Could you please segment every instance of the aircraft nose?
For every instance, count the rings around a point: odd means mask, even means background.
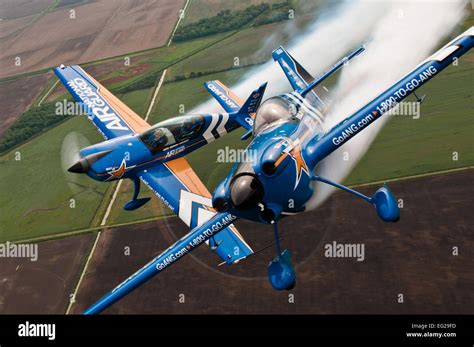
[[[111,150],[106,150],[104,151],[98,152],[87,156],[81,159],[73,165],[68,169],[69,172],[82,174],[83,173],[87,173],[95,162],[99,160],[111,152],[113,151]]]
[[[247,173],[243,173],[234,177],[230,185],[230,198],[232,203],[236,210],[247,210],[255,207],[262,202],[264,195],[264,189],[262,184],[259,180],[254,174]]]
[[[85,159],[81,159],[69,168],[68,171],[72,173],[85,173],[88,171],[89,167],[89,166],[86,160]]]

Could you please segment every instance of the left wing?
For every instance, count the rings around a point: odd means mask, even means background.
[[[170,161],[159,164],[151,168],[140,171],[137,175],[170,209],[192,229],[202,224],[212,218],[216,213],[212,208],[211,195],[199,178],[190,166],[185,158],[181,157]],[[235,263],[253,253],[253,251],[240,234],[233,224],[219,233],[210,238],[209,245],[219,256],[222,260],[228,264]]]
[[[121,136],[140,132],[150,127],[150,125],[91,76],[85,72],[82,68],[76,65],[72,66],[66,66],[62,65],[54,69],[55,73],[77,102],[82,104],[90,119],[105,139],[110,139]]]

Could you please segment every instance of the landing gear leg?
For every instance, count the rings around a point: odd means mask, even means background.
[[[268,277],[269,281],[274,289],[281,290],[290,290],[295,287],[296,282],[296,278],[295,273],[290,257],[290,252],[285,249],[282,253],[281,251],[279,235],[278,231],[278,227],[276,221],[272,221],[274,228],[274,232],[277,254],[277,255],[270,263],[267,270],[268,272]]]
[[[139,208],[149,201],[151,198],[148,197],[146,198],[137,199],[140,191],[140,181],[138,177],[134,177],[133,179],[134,185],[134,193],[132,199],[124,205],[124,209],[129,211],[134,210]]]
[[[383,187],[378,189],[372,197],[369,197],[359,192],[337,183],[329,180],[320,176],[313,175],[312,180],[321,182],[335,187],[352,194],[362,199],[375,206],[378,215],[383,221],[388,222],[395,222],[399,220],[400,216],[400,212],[397,201],[395,197],[389,188],[385,183]]]
[[[281,253],[280,238],[279,240],[278,226],[276,222],[274,220],[273,222],[274,230],[275,246],[276,244],[277,255],[280,255]]]

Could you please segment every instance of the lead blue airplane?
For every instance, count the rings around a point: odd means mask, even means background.
[[[73,172],[84,173],[97,180],[106,181],[128,178],[135,182],[135,192],[131,201],[123,207],[128,210],[137,209],[150,199],[138,198],[141,179],[168,207],[190,226],[191,231],[86,310],[84,314],[98,314],[151,278],[205,242],[228,264],[233,264],[255,253],[244,240],[233,224],[239,218],[273,226],[277,256],[269,263],[267,271],[270,285],[277,290],[292,289],[297,281],[289,250],[281,251],[277,225],[281,218],[304,212],[308,201],[314,194],[312,182],[317,181],[342,189],[368,202],[384,222],[396,222],[401,215],[394,195],[385,184],[370,197],[316,174],[315,167],[322,160],[385,114],[400,102],[472,48],[474,44],[473,26],[411,70],[393,85],[339,124],[328,130],[324,126],[328,97],[323,81],[365,49],[360,47],[315,80],[282,46],[273,51],[273,59],[278,62],[293,88],[293,92],[270,98],[260,105],[266,85],[262,85],[244,102],[219,81],[206,82],[205,86],[225,110],[223,114],[175,117],[151,127],[85,72],[77,66],[55,68],[55,72],[77,101],[83,104],[93,122],[108,141],[81,150],[81,159],[69,169]],[[216,188],[212,197],[182,156],[240,126],[246,129],[243,139],[253,137],[246,150],[254,160],[236,163],[227,176]]]

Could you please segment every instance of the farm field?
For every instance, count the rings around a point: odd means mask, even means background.
[[[82,63],[115,56],[130,52],[162,46],[166,43],[173,29],[178,17],[178,12],[184,5],[185,1],[165,0],[159,0],[158,7],[156,1],[144,1],[136,2],[132,0],[110,2],[103,0],[96,0],[70,7],[51,8],[47,11],[31,14],[32,19],[16,18],[0,21],[0,43],[3,48],[0,52],[0,60],[5,68],[0,71],[0,78],[29,72],[54,66],[61,64]],[[21,65],[15,65],[15,57],[21,58]],[[73,16],[71,10],[75,11]]]
[[[2,289],[0,293],[0,314],[64,314],[74,289],[75,283],[94,241],[94,235],[89,234],[80,236],[42,242],[38,246],[38,259],[34,262],[24,258],[20,259],[16,258],[2,259],[2,265],[0,269],[0,275],[2,279]]]
[[[142,52],[127,54],[126,55],[88,64],[80,65],[86,71],[112,91],[125,87],[148,76],[153,75],[158,79],[162,70],[169,66],[191,57],[198,52],[222,40],[232,34],[224,33],[194,40],[189,42],[174,44],[168,47],[162,47],[155,49]],[[69,97],[68,91],[59,83],[47,99],[49,101],[54,101]],[[130,59],[130,66],[125,65],[126,59]]]
[[[35,100],[47,86],[48,82],[54,77],[51,73],[48,73],[39,75],[27,77],[17,80],[0,82],[0,101],[1,109],[0,118],[2,126],[0,129],[0,140],[11,125],[21,116],[22,112],[29,108],[33,104]]]

